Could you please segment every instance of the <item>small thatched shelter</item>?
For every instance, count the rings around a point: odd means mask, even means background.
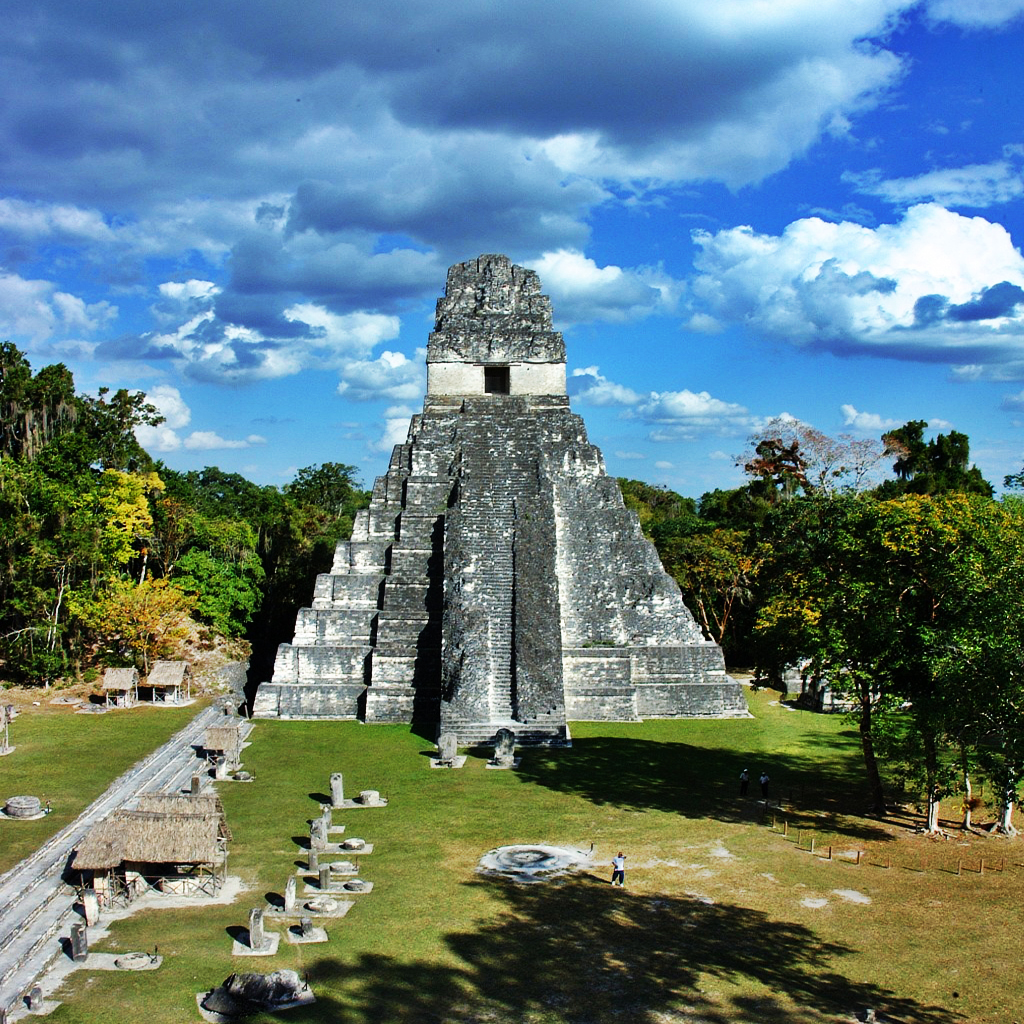
[[[195,795],[184,795],[176,793],[153,793],[141,794],[137,800],[137,811],[150,814],[157,813],[172,815],[193,815],[198,814],[204,816],[215,815],[218,819],[218,840],[225,842],[232,840],[231,831],[227,823],[223,805],[219,795],[216,791]]]
[[[191,668],[187,662],[179,661],[157,661],[153,665],[145,684],[151,688],[153,703],[180,704],[190,699],[192,676]]]
[[[135,668],[107,668],[104,673],[102,686],[105,696],[105,703],[107,707],[118,707],[125,708],[134,706],[138,700],[138,692],[139,674]]]
[[[226,869],[225,841],[221,834],[223,815],[210,806],[202,806],[201,813],[187,813],[189,806],[182,811],[117,810],[92,829],[77,848],[72,867],[82,875],[82,886],[94,889],[102,904],[126,903],[150,888],[163,892],[185,895],[216,895],[222,885]]]
[[[233,722],[227,725],[221,725],[207,728],[205,733],[204,746],[208,756],[212,761],[223,754],[229,766],[236,766],[240,762],[243,737],[242,722]]]

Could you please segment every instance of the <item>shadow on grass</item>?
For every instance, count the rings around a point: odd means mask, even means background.
[[[811,809],[831,815],[861,814],[865,810],[863,774],[851,756],[824,763],[819,756],[776,754],[754,758],[734,750],[626,737],[594,737],[574,740],[571,754],[523,747],[518,775],[529,782],[589,799],[596,804],[677,813],[686,817],[745,822],[769,815],[780,801],[786,808]],[[835,819],[834,830],[858,839],[886,841],[891,838],[882,828],[869,821]],[[769,774],[769,809],[765,812],[757,780],[763,769]],[[746,767],[752,776],[748,796],[739,796],[739,774]]]
[[[912,1020],[921,1024],[947,1024],[962,1018],[940,1007],[926,1005],[843,975],[841,960],[853,951],[842,945],[822,942],[812,930],[798,924],[773,920],[761,912],[730,905],[708,905],[690,898],[637,896],[579,877],[561,884],[534,886],[481,882],[466,883],[495,889],[506,906],[476,931],[448,934],[443,941],[454,961],[450,964],[411,962],[393,956],[365,955],[351,964],[328,958],[310,965],[309,979],[319,1002],[288,1017],[291,1021],[404,1022],[411,1024],[542,1021],[546,1024],[605,1024],[624,1021],[651,1024],[669,1017],[715,1024],[731,1024],[739,1019],[792,1024],[849,1018],[870,1006],[882,1020]]]

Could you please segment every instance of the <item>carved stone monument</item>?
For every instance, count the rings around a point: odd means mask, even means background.
[[[254,951],[264,951],[269,944],[264,928],[264,913],[262,908],[252,908],[249,913],[249,946]]]
[[[296,903],[296,891],[297,885],[295,875],[288,878],[285,887],[283,908],[286,913],[290,913],[295,909]]]
[[[300,610],[292,643],[279,647],[272,680],[259,686],[255,717],[363,719],[367,722],[434,722],[464,745],[493,742],[497,729],[511,728],[520,744],[568,742],[567,720],[634,721],[645,718],[742,716],[747,713],[740,685],[726,675],[721,649],[703,635],[603,463],[567,398],[565,347],[536,274],[496,254],[451,266],[427,349],[428,387],[422,413],[412,417],[407,440],[394,448],[387,474],[375,481],[370,507],[358,514],[351,540],[339,543],[330,573],[318,578],[311,608]]]
[[[494,750],[493,765],[502,768],[511,768],[515,763],[515,749],[516,735],[511,729],[502,728],[497,731]]]
[[[344,800],[343,773],[332,773],[330,777],[331,805],[334,808],[339,808],[343,806]]]
[[[88,937],[87,928],[85,924],[81,922],[76,922],[71,925],[70,940],[70,945],[71,959],[77,963],[84,962],[88,957]]]

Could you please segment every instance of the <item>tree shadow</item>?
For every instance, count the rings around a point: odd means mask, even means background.
[[[924,1005],[886,989],[843,975],[841,961],[853,952],[848,946],[821,941],[811,929],[799,924],[774,920],[759,911],[725,904],[711,905],[687,897],[634,895],[579,876],[566,882],[534,886],[475,881],[466,884],[491,888],[505,906],[475,932],[452,932],[443,939],[453,963],[404,961],[395,956],[365,954],[351,964],[328,958],[310,965],[309,977],[318,1001],[314,1008],[294,1011],[291,1021],[404,1022],[411,1024],[475,1024],[479,1021],[557,1024],[654,1024],[667,1018],[729,1024],[739,1019],[788,1024],[849,1019],[870,1006],[882,1021],[913,1021],[919,1024],[949,1024],[963,1018],[941,1007]]]
[[[770,815],[780,802],[786,808],[810,808],[829,815],[860,815],[864,809],[862,774],[849,758],[832,762],[793,754],[749,755],[732,749],[696,747],[683,743],[624,737],[574,738],[572,753],[522,747],[518,775],[531,783],[585,798],[598,805],[612,805],[637,810],[661,810],[696,819],[747,822]],[[863,840],[889,841],[892,837],[872,821],[835,819],[833,831]],[[763,769],[770,776],[768,808],[760,798],[758,777]],[[739,793],[739,775],[745,767],[751,773],[750,791],[742,798]]]

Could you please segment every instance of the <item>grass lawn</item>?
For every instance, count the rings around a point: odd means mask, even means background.
[[[915,818],[863,818],[864,785],[856,737],[841,719],[785,709],[765,691],[750,694],[754,720],[574,725],[570,751],[524,750],[518,772],[487,771],[484,759],[471,757],[462,771],[430,770],[426,755],[432,745],[406,727],[258,722],[243,758],[257,782],[219,787],[234,834],[230,868],[250,887],[233,906],[146,912],[117,923],[99,948],[124,951],[158,946],[166,958],[159,972],[131,975],[77,971],[66,984],[53,1024],[139,1021],[154,1024],[199,1020],[193,996],[236,972],[292,968],[309,975],[318,1003],[276,1018],[298,1024],[320,1020],[353,1024],[480,1022],[530,1024],[836,1022],[870,1006],[893,1021],[1018,1021],[1024,993],[1016,962],[1024,931],[1017,910],[1024,887],[1023,851],[1017,841],[973,835],[933,841],[914,834]],[[347,796],[372,787],[390,799],[388,808],[335,812],[335,821],[376,846],[361,874],[376,885],[342,920],[327,924],[330,943],[295,947],[283,941],[274,958],[231,959],[231,937],[246,925],[249,908],[280,892],[304,854],[309,825],[334,771],[344,772]],[[539,842],[595,849],[594,867],[562,881],[526,886],[484,878],[474,871],[481,854],[498,845]],[[754,795],[762,768],[792,807],[763,819]],[[627,853],[627,888],[611,888],[609,861],[619,848]],[[737,777],[744,766],[754,774],[750,798],[739,799]]]
[[[19,691],[18,716],[10,726],[10,743],[16,751],[0,759],[0,804],[15,795],[32,795],[51,803],[52,813],[44,818],[27,822],[0,822],[0,873],[5,872],[76,818],[91,803],[107,789],[111,782],[182,728],[209,701],[203,700],[184,708],[138,706],[97,715],[78,715],[69,707],[48,704],[52,691],[38,695],[39,706],[33,704],[28,691]],[[9,702],[14,695],[0,690],[0,701]]]

